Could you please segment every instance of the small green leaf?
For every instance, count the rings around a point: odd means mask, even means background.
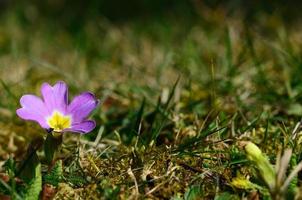
[[[21,163],[17,171],[16,176],[20,177],[21,178],[26,182],[29,182],[35,175],[35,169],[38,164],[40,164],[40,161],[38,156],[36,152],[42,146],[43,142],[43,138],[35,138],[31,143],[28,148],[27,151],[25,158]]]
[[[87,182],[85,178],[81,176],[77,175],[69,174],[71,175],[64,176],[67,182],[74,186],[79,187],[80,187],[84,186]]]
[[[185,193],[184,196],[184,200],[197,200],[202,199],[201,196],[202,198],[202,193],[200,189],[200,186],[196,185],[193,185],[195,186],[191,186]]]
[[[237,177],[233,178],[230,184],[231,186],[244,190],[254,190],[265,191],[265,189],[258,185],[253,183],[243,176],[241,175],[237,175]]]
[[[62,181],[63,177],[63,173],[62,160],[58,160],[55,164],[51,171],[47,174],[44,177],[44,182],[55,186],[59,186],[57,185]]]
[[[35,176],[29,183],[28,187],[24,196],[24,199],[27,200],[38,200],[39,198],[40,193],[42,189],[42,181],[41,168],[41,164],[38,164],[35,169]]]
[[[58,137],[53,136],[53,134],[48,134],[45,141],[44,146],[44,151],[47,163],[50,164],[51,164],[54,158],[55,154],[58,150],[60,146],[62,143],[62,137],[61,133]]]
[[[12,157],[8,157],[10,158],[5,162],[3,166],[7,173],[8,173],[10,177],[13,177],[15,173],[16,169],[15,161],[14,161]]]
[[[261,176],[265,182],[269,187],[270,188],[274,188],[274,187],[276,184],[276,172],[275,172],[273,167],[269,161],[269,160],[256,145],[251,142],[248,142],[245,147],[245,150],[247,154],[247,158],[254,163]]]
[[[220,194],[219,194],[215,196],[215,200],[238,200],[240,199],[237,195],[231,194],[227,192],[225,192]]]

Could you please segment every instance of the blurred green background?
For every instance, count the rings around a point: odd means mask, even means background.
[[[203,116],[213,108],[233,114],[240,110],[248,119],[265,112],[282,118],[284,113],[294,117],[301,116],[302,86],[301,82],[302,70],[300,24],[300,8],[301,2],[289,3],[285,1],[197,1],[168,0],[142,1],[137,0],[125,1],[74,1],[64,0],[42,1],[16,1],[2,0],[0,20],[0,73],[2,86],[0,106],[3,120],[10,120],[15,117],[15,109],[19,106],[18,99],[23,93],[33,93],[38,94],[41,83],[46,81],[53,83],[58,80],[65,80],[70,86],[72,95],[84,90],[94,91],[104,102],[102,115],[98,116],[101,124],[109,123],[108,128],[112,131],[127,124],[132,112],[138,109],[144,97],[147,101],[147,104],[154,107],[159,96],[163,98],[180,76],[180,81],[175,97],[178,111]]]

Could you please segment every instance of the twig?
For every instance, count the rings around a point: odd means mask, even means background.
[[[134,183],[135,183],[136,195],[135,199],[138,199],[139,194],[139,190],[137,181],[135,176],[131,169],[131,167],[130,167],[127,172],[132,179],[133,179]]]

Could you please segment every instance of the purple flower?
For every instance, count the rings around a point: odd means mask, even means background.
[[[98,106],[99,102],[92,93],[88,92],[84,92],[77,96],[68,105],[68,86],[64,82],[60,81],[53,86],[49,85],[48,83],[44,83],[41,88],[42,99],[34,95],[30,95],[30,94],[22,96],[20,100],[21,108],[16,111],[18,116],[23,119],[35,121],[39,123],[42,128],[56,132],[64,132],[71,131],[69,132],[87,133],[93,130],[96,125],[95,121],[91,120],[87,120],[87,118],[92,111]]]

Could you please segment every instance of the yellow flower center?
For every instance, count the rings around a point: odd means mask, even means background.
[[[63,130],[71,127],[71,118],[70,116],[66,116],[55,110],[51,116],[47,118],[47,122],[50,127],[51,128],[56,132],[61,132]]]

